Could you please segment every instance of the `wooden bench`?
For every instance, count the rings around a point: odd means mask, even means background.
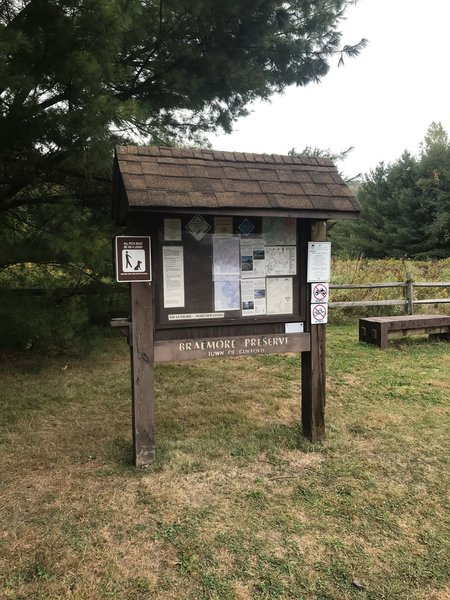
[[[363,318],[359,320],[359,341],[374,344],[384,350],[387,346],[390,338],[424,334],[427,335],[432,334],[445,339],[450,339],[450,316],[438,315],[410,315],[406,316],[382,317]]]

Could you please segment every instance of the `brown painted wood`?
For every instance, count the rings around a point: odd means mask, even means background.
[[[404,316],[363,318],[359,320],[359,341],[376,345],[382,349],[387,348],[389,338],[394,337],[401,337],[402,335],[437,334],[444,334],[450,331],[450,316],[438,315],[408,315]]]
[[[176,361],[199,359],[232,357],[291,352],[304,352],[310,350],[310,335],[306,333],[298,333],[288,334],[283,333],[272,335],[267,335],[224,337],[208,337],[203,339],[197,338],[180,340],[160,341],[155,343],[155,362]]]
[[[302,424],[303,434],[313,442],[323,441],[325,437],[325,411],[326,389],[325,364],[326,329],[324,325],[311,325],[311,351],[302,354]]]
[[[310,340],[311,348],[309,352],[302,353],[301,360],[302,383],[301,388],[302,423],[303,434],[313,442],[323,441],[325,437],[326,371],[325,357],[326,337],[326,325],[310,325],[310,312],[306,307],[307,321],[307,329],[311,336]],[[309,240],[314,241],[326,241],[326,223],[322,221],[312,221]],[[311,285],[307,284],[307,307],[311,296]],[[306,280],[306,267],[303,275]],[[307,260],[306,251],[304,260]]]
[[[211,326],[201,325],[197,322],[189,327],[185,326],[174,329],[155,329],[155,341],[186,339],[214,337],[233,337],[243,335],[284,334],[285,330],[285,323],[292,322],[292,319],[280,319],[279,322],[250,322],[244,321],[244,323],[226,324]],[[302,319],[296,319],[295,321],[302,321]]]
[[[409,329],[396,331],[389,331],[388,334],[389,339],[393,338],[402,337],[410,337],[416,335],[425,335],[434,334],[449,333],[450,330],[450,326],[437,326],[431,327],[420,328],[412,330]]]
[[[302,418],[304,434],[314,441],[323,440],[325,433],[325,326],[309,324],[310,287],[306,283],[307,261],[307,244],[310,239],[321,241],[324,234],[324,223],[320,222],[315,237],[311,235],[310,221],[304,220],[298,223],[297,264],[297,275],[294,279],[294,310],[292,315],[268,315],[263,317],[243,319],[239,316],[228,315],[224,322],[200,322],[170,323],[166,320],[169,313],[163,306],[161,264],[161,236],[163,215],[156,217],[140,213],[130,220],[130,232],[134,234],[146,233],[151,235],[154,279],[154,295],[148,284],[132,284],[132,324],[131,328],[133,377],[133,445],[136,465],[142,466],[154,460],[155,444],[153,361],[178,360],[286,352],[302,352]],[[205,302],[211,303],[211,290],[202,289],[199,296],[199,279],[211,281],[210,270],[204,271],[199,259],[209,255],[211,249],[206,246],[194,261],[196,268],[192,269],[192,265],[185,266],[185,276],[194,283],[190,300],[191,312],[199,312]],[[306,331],[302,334],[284,334],[285,322],[306,322]],[[211,348],[211,343],[215,341],[224,342],[224,338],[232,338],[227,346]],[[277,345],[268,342],[278,337],[286,339]],[[186,346],[179,346],[189,342],[194,345],[187,351]],[[205,304],[204,311],[210,312],[210,304]]]
[[[373,317],[361,319],[361,321],[365,321],[371,323],[388,323],[390,328],[394,330],[411,327],[422,326],[444,325],[450,323],[450,316],[442,315],[405,315],[401,316],[397,316]]]
[[[150,283],[130,283],[132,317],[131,321],[132,343],[131,349],[132,381],[132,417],[133,451],[134,464],[139,467],[149,465],[155,458],[155,428],[154,405],[155,400],[154,383],[154,351],[153,347],[154,335],[153,289]]]

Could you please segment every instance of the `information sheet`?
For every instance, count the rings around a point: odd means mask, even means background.
[[[307,282],[328,282],[330,278],[331,258],[331,242],[308,242]]]
[[[265,270],[267,276],[292,275],[296,275],[296,267],[297,251],[296,246],[266,246],[266,253]]]
[[[184,271],[183,246],[163,246],[163,281],[164,303],[164,308],[184,307],[185,303],[184,284]]]
[[[238,278],[234,280],[223,280],[215,281],[214,284],[215,311],[221,311],[240,310],[240,282]]]
[[[247,279],[241,280],[242,316],[262,315],[266,313],[266,278],[256,278],[254,279]]]
[[[262,222],[262,231],[264,240],[267,245],[280,245],[284,246],[291,245],[296,245],[297,241],[296,228],[296,218],[270,217],[263,217]]]
[[[241,275],[242,278],[253,278],[253,242],[250,240],[240,240],[240,253]]]
[[[267,284],[266,288],[267,294],[267,314],[293,314],[293,277],[273,277],[271,278],[267,278]]]
[[[213,235],[213,280],[239,280],[240,274],[240,242],[239,238],[224,234],[226,235]]]
[[[266,260],[265,245],[262,240],[258,239],[253,241],[253,273],[255,278],[265,277],[266,273]]]
[[[259,238],[252,238],[250,239],[241,239],[240,244],[241,278],[257,278],[266,276],[265,257],[265,246],[263,241]]]
[[[214,219],[214,234],[233,234],[233,218],[230,216],[215,216]]]

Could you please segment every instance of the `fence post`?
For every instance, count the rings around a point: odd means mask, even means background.
[[[409,271],[406,275],[406,282],[405,291],[406,305],[407,315],[413,315],[413,287],[414,283],[412,275]]]

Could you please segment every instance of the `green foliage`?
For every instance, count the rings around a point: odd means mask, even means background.
[[[311,157],[328,158],[334,162],[332,163],[338,163],[345,160],[352,151],[355,148],[351,146],[344,150],[340,151],[334,151],[329,148],[323,149],[316,147],[306,146],[300,153],[293,147],[288,153],[288,155],[293,156],[302,156]],[[361,174],[358,174],[344,180],[350,185],[358,185],[358,180]],[[339,174],[343,177],[342,173]]]
[[[369,257],[381,258],[390,256],[396,258],[446,258],[450,253],[450,146],[447,134],[441,124],[432,123],[424,139],[420,156],[417,158],[406,152],[394,163],[386,166],[383,162],[365,178],[359,189],[358,198],[362,207],[362,214],[360,220],[354,223],[339,223],[333,228],[331,237],[336,251],[341,254],[354,255],[363,254]]]
[[[330,149],[323,149],[316,147],[312,147],[307,145],[300,153],[293,147],[287,154],[291,156],[296,156],[319,157],[328,158],[334,162],[339,161],[345,160],[352,151],[353,151],[354,147],[350,147],[344,150],[337,152]]]
[[[247,104],[258,97],[266,98],[292,84],[303,85],[320,79],[328,70],[330,57],[342,51],[337,26],[351,0],[306,1],[248,0],[244,9],[241,1],[233,0],[219,5],[211,0],[176,1],[169,4],[153,0],[58,0],[33,0],[21,3],[7,1],[0,4],[0,98],[2,135],[0,143],[0,165],[3,173],[0,190],[0,209],[5,210],[29,204],[62,203],[75,197],[78,204],[98,206],[100,191],[109,190],[108,168],[111,162],[111,147],[125,135],[140,134],[145,141],[173,143],[219,127],[229,131],[233,119],[245,113]],[[352,55],[365,44],[345,47],[345,54]]]
[[[22,349],[43,351],[52,353],[63,350],[68,352],[83,353],[95,345],[97,338],[108,333],[104,328],[108,323],[108,317],[126,315],[127,289],[104,287],[89,287],[81,292],[70,288],[64,288],[28,290],[3,289],[0,307],[0,340],[3,349],[18,350]]]
[[[233,120],[246,113],[247,104],[257,98],[265,98],[291,84],[304,85],[324,77],[334,54],[354,56],[366,42],[341,48],[338,26],[351,0],[290,0],[258,0],[218,2],[211,0],[172,1],[152,0],[3,0],[0,9],[0,286],[54,288],[62,285],[79,291],[93,282],[106,282],[110,275],[110,212],[112,152],[115,144],[138,140],[150,144],[204,144],[203,133],[219,128],[229,132]],[[30,313],[21,317],[29,324],[32,320]],[[72,304],[66,304],[66,311],[72,311]]]

